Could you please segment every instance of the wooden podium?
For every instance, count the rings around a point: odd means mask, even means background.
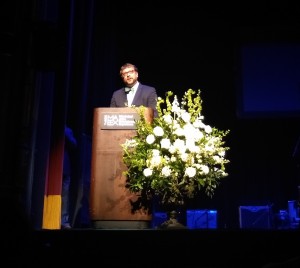
[[[150,228],[152,215],[145,211],[138,211],[132,212],[131,202],[136,200],[137,196],[129,191],[125,186],[126,178],[122,173],[126,168],[122,160],[122,154],[123,150],[121,146],[127,139],[132,137],[136,134],[135,125],[135,120],[140,116],[133,108],[126,107],[122,108],[94,108],[92,146],[91,173],[90,204],[90,216],[93,227],[103,229],[143,229]],[[153,118],[153,110],[146,107],[145,112],[146,118],[151,122]]]

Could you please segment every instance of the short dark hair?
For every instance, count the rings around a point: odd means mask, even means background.
[[[136,67],[134,64],[129,63],[125,63],[125,64],[121,66],[120,71],[120,76],[122,76],[123,72],[123,70],[130,67],[134,68],[134,69],[137,73],[138,71],[137,65]]]

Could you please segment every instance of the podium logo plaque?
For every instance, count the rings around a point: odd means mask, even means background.
[[[135,122],[139,117],[140,116],[136,113],[130,112],[126,113],[122,112],[123,113],[117,112],[102,112],[101,115],[101,129],[136,129]]]

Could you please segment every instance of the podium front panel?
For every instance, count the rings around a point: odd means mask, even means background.
[[[134,108],[95,108],[94,113],[92,150],[91,173],[90,208],[90,217],[95,227],[104,228],[124,228],[132,226],[146,226],[135,221],[145,221],[150,223],[152,216],[148,211],[138,211],[132,212],[131,202],[136,200],[137,196],[129,191],[125,186],[126,182],[126,178],[122,173],[127,169],[122,160],[122,154],[123,150],[121,146],[127,139],[133,137],[136,133],[135,129],[103,129],[103,113],[107,113],[128,114],[133,113]]]

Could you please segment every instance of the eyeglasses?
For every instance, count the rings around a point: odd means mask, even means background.
[[[136,70],[132,70],[122,73],[122,77],[124,77],[128,75],[132,75],[135,71]]]

